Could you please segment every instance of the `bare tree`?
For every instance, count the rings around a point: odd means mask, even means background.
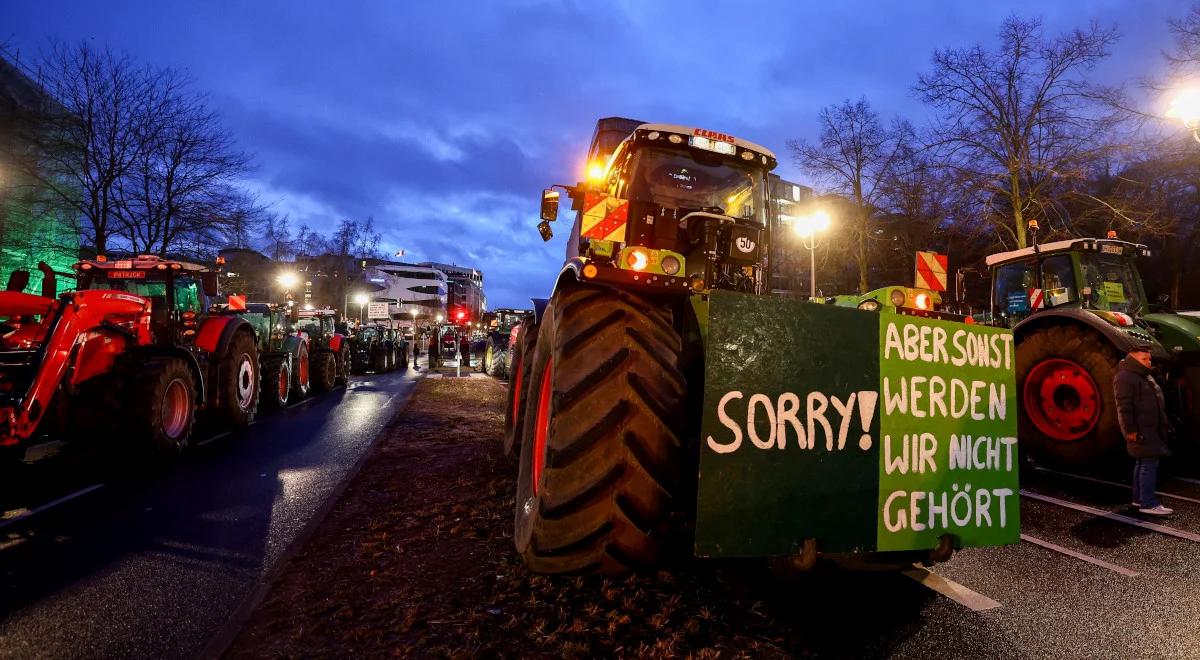
[[[152,124],[173,91],[173,80],[150,69],[136,66],[127,58],[107,50],[98,50],[84,43],[73,45],[54,43],[37,68],[37,76],[57,104],[26,137],[37,151],[27,174],[63,206],[69,208],[81,218],[82,239],[97,253],[106,251],[117,226],[119,199],[118,182],[129,173],[156,136]]]
[[[858,268],[858,288],[860,293],[867,292],[870,261],[870,225],[877,209],[883,181],[889,177],[903,146],[912,133],[906,123],[897,122],[890,128],[885,128],[865,98],[824,107],[820,112],[818,119],[820,131],[816,145],[799,139],[788,143],[798,165],[832,191],[844,196],[853,203],[850,217],[838,218],[838,233],[850,239],[853,246],[851,252]]]
[[[934,132],[933,146],[938,147],[941,161],[977,192],[982,216],[992,223],[1001,243],[1023,247],[1027,244],[1026,224],[1029,219],[1044,216],[1056,193],[1070,189],[1087,174],[1088,163],[1114,149],[1114,131],[1125,118],[1120,89],[1092,84],[1083,76],[1106,57],[1118,37],[1116,31],[1095,25],[1050,38],[1043,35],[1041,21],[1010,17],[1001,25],[998,48],[989,51],[982,46],[934,51],[932,71],[920,77],[914,92],[940,113]]]
[[[138,154],[128,171],[116,181],[120,229],[134,251],[164,255],[187,236],[196,239],[214,235],[227,235],[240,245],[262,221],[262,209],[234,183],[250,170],[250,157],[235,149],[233,140],[203,98],[189,95],[181,91],[188,84],[181,77],[169,72],[159,76],[155,92],[169,95],[161,104],[159,114],[147,120],[145,130],[153,136]]]

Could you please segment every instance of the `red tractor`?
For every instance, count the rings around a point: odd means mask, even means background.
[[[338,330],[336,322],[336,312],[329,308],[299,311],[298,332],[309,344],[311,367],[311,384],[313,391],[320,393],[331,390],[338,385],[345,385],[348,381],[352,366],[350,344],[345,333]]]
[[[101,257],[74,265],[79,290],[57,296],[53,272],[48,272],[40,295],[25,294],[15,287],[0,293],[0,428],[0,449],[13,454],[25,451],[39,437],[87,438],[113,437],[119,428],[121,441],[163,457],[177,456],[189,444],[198,415],[219,429],[244,430],[253,420],[259,403],[260,375],[254,329],[241,317],[209,314],[209,300],[217,294],[217,271],[211,268],[144,254],[132,259],[111,261]]]

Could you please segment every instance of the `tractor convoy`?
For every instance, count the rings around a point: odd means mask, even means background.
[[[0,343],[0,447],[14,454],[21,453],[40,432],[117,441],[159,457],[178,455],[189,443],[197,420],[220,429],[244,430],[254,419],[260,398],[260,367],[256,334],[250,323],[235,315],[210,313],[210,302],[217,294],[217,274],[215,269],[143,255],[129,260],[84,260],[74,266],[78,290],[56,296],[56,279],[51,271],[43,281],[42,296],[14,290],[0,291],[0,317],[6,318]]]
[[[218,302],[218,268],[141,254],[131,259],[96,258],[75,263],[72,273],[56,273],[44,264],[41,295],[27,294],[28,272],[14,271],[0,297],[0,453],[4,462],[26,460],[34,448],[63,443],[107,443],[117,450],[156,461],[177,456],[189,446],[198,427],[209,433],[245,430],[261,408],[277,408],[346,383],[352,366],[352,346],[368,346],[370,370],[385,371],[408,366],[408,345],[398,331],[385,324],[366,325],[351,339],[336,321],[334,309],[299,310],[295,305],[251,302],[236,294]],[[73,289],[59,295],[59,275],[74,277]]]

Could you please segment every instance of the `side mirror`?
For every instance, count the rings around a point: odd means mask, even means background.
[[[218,294],[218,273],[213,271],[201,273],[202,287],[207,297],[216,297]]]
[[[546,221],[555,221],[557,217],[560,196],[560,192],[550,189],[545,189],[542,194],[540,216],[541,220]]]
[[[553,232],[548,222],[543,219],[537,226],[539,232],[542,238],[542,240],[547,242],[553,238]]]

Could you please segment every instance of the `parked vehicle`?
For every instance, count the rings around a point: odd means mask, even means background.
[[[298,315],[298,331],[307,342],[310,353],[312,389],[317,392],[325,392],[348,382],[351,368],[350,346],[345,334],[336,330],[336,312],[328,308],[311,310],[299,310]]]
[[[56,297],[56,281],[52,275],[44,279],[41,296],[8,290],[0,293],[0,416],[0,448],[20,454],[40,437],[51,436],[135,446],[157,456],[176,456],[188,446],[198,417],[217,427],[236,430],[247,428],[259,410],[260,370],[255,329],[241,317],[209,313],[210,302],[217,294],[217,270],[204,266],[145,254],[129,259],[109,260],[102,256],[74,264],[79,289]]]

